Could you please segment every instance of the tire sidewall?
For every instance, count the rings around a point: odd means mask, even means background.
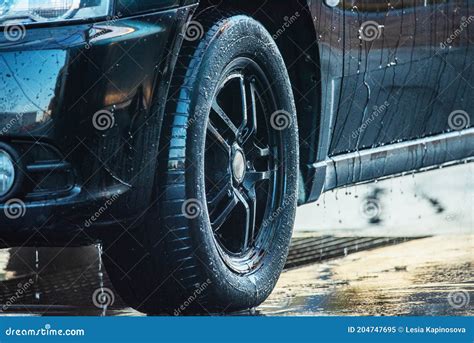
[[[193,86],[195,90],[190,106],[190,122],[186,143],[186,186],[188,199],[197,199],[202,205],[200,216],[190,221],[191,230],[196,249],[195,253],[207,273],[206,277],[213,285],[210,291],[214,302],[228,303],[228,308],[237,307],[256,306],[266,298],[273,289],[286,261],[296,211],[298,174],[298,138],[295,107],[291,86],[285,64],[272,37],[257,21],[245,16],[235,16],[225,20],[220,30],[209,40],[203,56],[200,60],[201,66],[197,69],[196,82]],[[289,194],[284,194],[281,209],[274,215],[275,234],[259,268],[250,274],[244,276],[237,274],[228,268],[221,258],[215,244],[207,209],[205,183],[204,155],[208,118],[214,96],[226,66],[237,57],[249,57],[258,63],[264,70],[272,85],[279,110],[292,114],[290,124],[286,129],[279,131],[282,141],[286,146],[282,169]]]

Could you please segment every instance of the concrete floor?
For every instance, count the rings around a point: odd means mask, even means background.
[[[269,299],[258,309],[259,313],[267,315],[344,315],[352,316],[367,315],[383,316],[406,315],[474,315],[474,235],[462,235],[458,236],[439,236],[412,241],[392,246],[357,253],[322,264],[316,264],[284,272],[275,290]]]
[[[457,236],[438,236],[410,241],[394,245],[356,253],[322,263],[315,263],[302,267],[288,270],[283,273],[274,291],[265,303],[253,310],[240,313],[237,315],[294,316],[307,316],[346,315],[350,316],[367,315],[385,316],[396,315],[474,315],[474,307],[471,299],[474,299],[474,235],[459,235]],[[53,269],[41,275],[38,289],[35,285],[28,289],[28,295],[12,302],[3,315],[80,315],[137,316],[141,314],[125,306],[117,295],[114,305],[104,313],[92,304],[92,294],[99,286],[97,260],[90,259],[91,264],[73,268],[61,269]],[[0,282],[0,289],[10,294],[26,285],[34,278],[34,274],[9,276],[10,280]],[[114,289],[105,275],[105,287]],[[39,299],[35,299],[34,295],[36,291],[40,294]],[[61,254],[60,260],[72,251]]]

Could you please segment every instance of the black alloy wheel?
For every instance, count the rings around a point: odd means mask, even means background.
[[[246,57],[238,57],[226,69],[213,101],[209,117],[205,152],[206,202],[217,249],[228,267],[238,273],[248,273],[258,268],[264,253],[267,249],[274,234],[274,226],[269,224],[269,216],[277,211],[281,204],[281,196],[285,191],[284,175],[279,154],[283,147],[279,132],[271,127],[271,115],[277,111],[275,99],[270,82],[261,67],[254,61]]]
[[[283,58],[271,36],[260,23],[245,15],[222,16],[222,12],[212,10],[193,20],[202,32],[202,38],[185,40],[177,65],[170,91],[160,144],[162,152],[155,182],[156,204],[149,212],[146,222],[122,239],[107,246],[104,256],[111,279],[121,296],[130,306],[147,313],[169,313],[177,315],[195,313],[209,314],[246,309],[259,305],[273,290],[285,263],[291,238],[297,201],[299,152],[296,114],[291,85]]]

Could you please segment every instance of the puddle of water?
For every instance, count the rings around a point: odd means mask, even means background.
[[[259,309],[260,314],[273,315],[275,310],[273,304],[278,302],[281,291],[290,292],[292,300],[288,306],[283,306],[278,309],[278,315],[349,315],[356,316],[365,315],[388,316],[411,315],[415,316],[446,315],[461,316],[474,315],[474,268],[474,235],[463,235],[459,236],[443,236],[417,240],[368,252],[357,253],[342,259],[332,261],[324,265],[314,265],[286,272],[282,276],[275,291]]]
[[[461,236],[441,236],[415,240],[370,251],[357,252],[342,258],[323,263],[318,263],[284,272],[276,288],[267,301],[255,309],[238,313],[233,315],[305,316],[350,315],[474,315],[473,306],[470,299],[474,299],[474,255],[474,234]],[[34,294],[28,294],[11,302],[4,315],[38,315],[137,316],[143,315],[127,307],[115,292],[115,304],[105,310],[94,306],[93,292],[101,287],[113,289],[105,272],[101,275],[100,259],[96,259],[92,264],[79,266],[66,270],[41,275],[41,303],[34,303]],[[1,302],[5,303],[15,292],[21,284],[27,283],[27,277],[23,276],[1,282],[3,289]],[[86,248],[85,254],[97,252],[97,247]],[[42,253],[42,260],[46,261],[48,253]],[[463,305],[460,307],[453,307],[452,303]]]

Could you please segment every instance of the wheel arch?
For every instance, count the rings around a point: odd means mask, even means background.
[[[299,203],[306,203],[313,185],[314,175],[313,170],[307,167],[317,161],[321,120],[321,104],[322,90],[320,60],[317,38],[312,16],[307,1],[303,0],[286,1],[282,0],[271,0],[264,3],[243,1],[202,0],[196,12],[198,14],[211,6],[215,6],[225,11],[231,11],[239,13],[244,13],[261,22],[272,35],[279,48],[287,67],[294,94],[297,111],[297,117],[299,129],[300,153],[300,182]]]

